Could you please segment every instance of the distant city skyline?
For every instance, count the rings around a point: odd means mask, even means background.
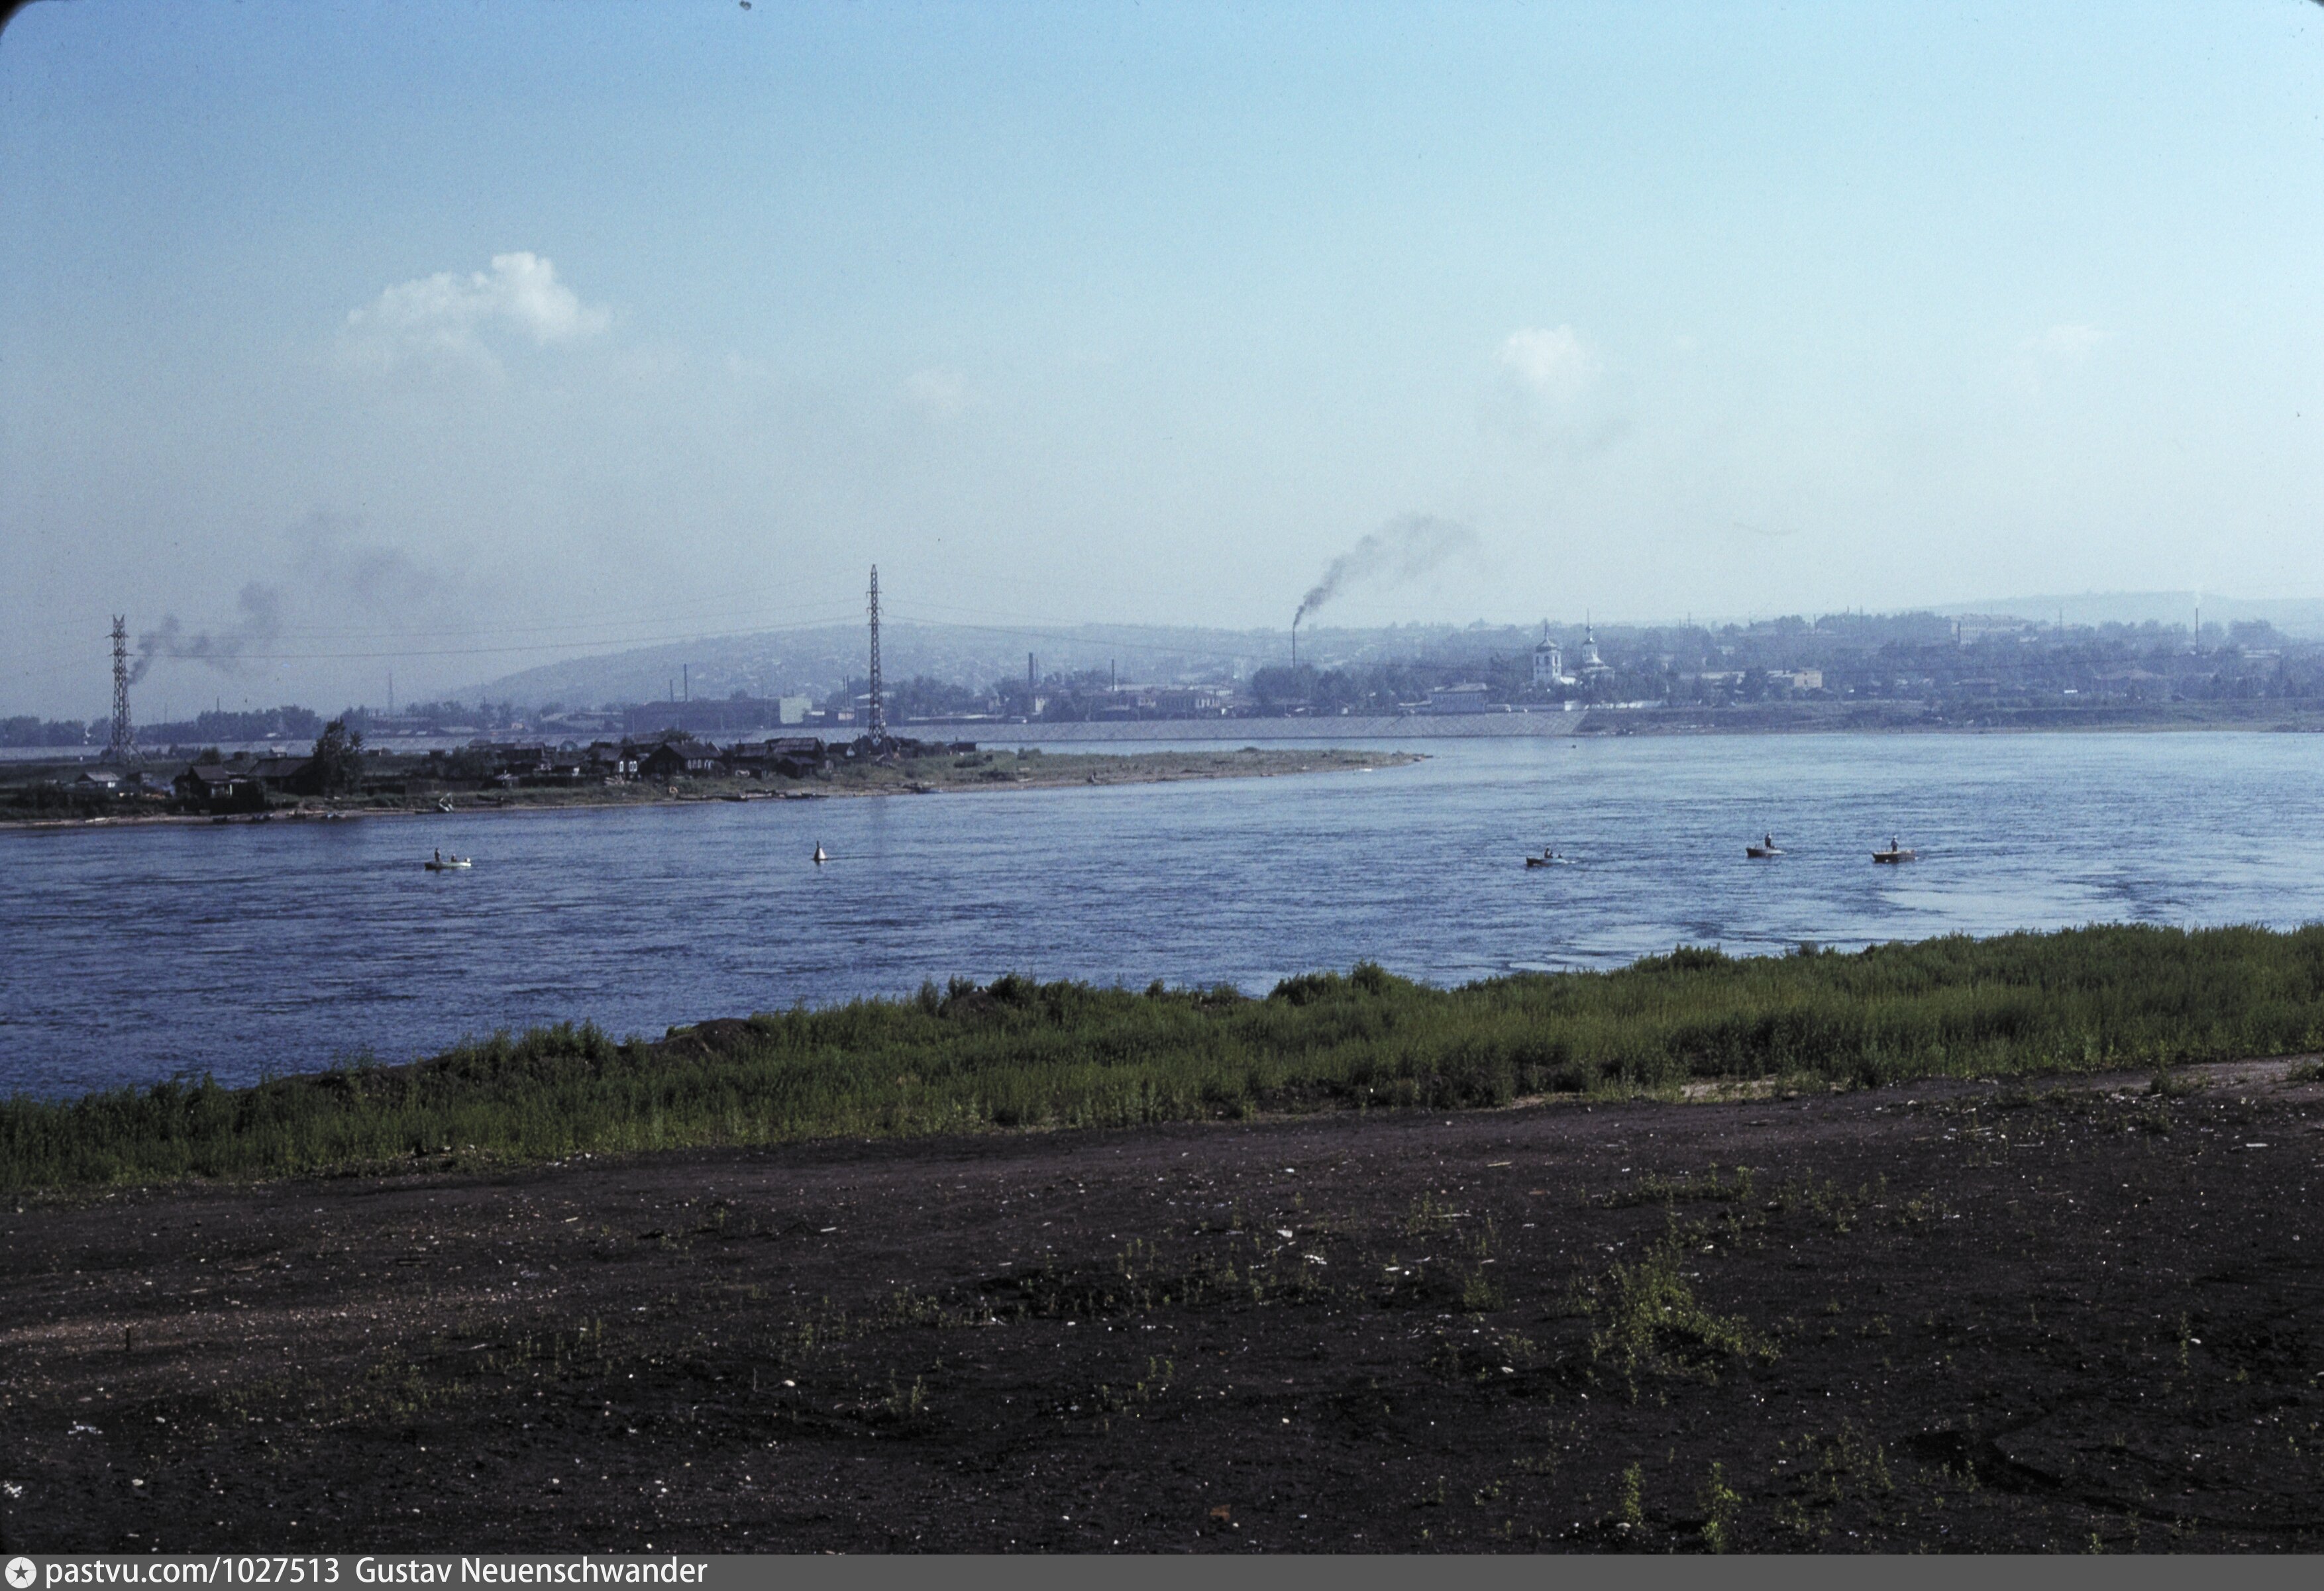
[[[1652,659],[1648,671],[1812,667],[1835,655],[1861,665],[1887,643],[1959,649],[1972,676],[1992,667],[1975,656],[1988,637],[2037,639],[2041,670],[2106,666],[2088,659],[2174,656],[2210,682],[2272,668],[2273,658],[2298,659],[2294,694],[2302,694],[2324,647],[2324,602],[2211,601],[2201,615],[2204,640],[2194,644],[2186,593],[1987,602],[1887,613],[1856,611],[1692,621],[1557,618],[1529,623],[1406,623],[1379,627],[1317,626],[1295,659],[1287,630],[1098,624],[1046,629],[903,621],[885,626],[889,694],[1011,691],[1033,675],[1046,689],[1146,691],[1216,685],[1235,701],[1261,674],[1306,663],[1312,675],[1354,674],[1407,664],[1455,680],[1526,671],[1529,654],[1554,638],[1573,673],[1589,657],[1586,638],[1595,634],[1627,670]],[[684,702],[707,704],[792,697],[819,703],[844,689],[862,694],[867,659],[863,621],[725,636],[575,656],[443,691],[337,699],[213,692],[189,702],[163,677],[132,690],[137,734],[180,740],[204,733],[191,723],[213,709],[246,716],[288,708],[316,716],[348,710],[369,727],[425,716],[609,709]],[[75,730],[69,744],[106,736],[105,718],[46,719],[42,731]],[[29,716],[0,710],[13,734],[27,731]],[[67,744],[38,736],[11,744]],[[1841,670],[1846,689],[1866,683]]]
[[[2211,602],[2324,601],[2324,325],[2312,290],[2324,244],[2324,8],[2293,0],[2084,9],[1408,6],[834,8],[684,5],[116,4],[26,7],[0,46],[0,711],[92,718],[106,710],[106,625],[122,612],[154,657],[137,699],[344,702],[441,694],[567,653],[855,618],[875,560],[895,618],[1039,626],[1105,621],[1277,629],[1364,538],[1436,526],[1427,555],[1366,562],[1318,621],[1655,620],[1962,606],[1995,591],[2200,592]]]

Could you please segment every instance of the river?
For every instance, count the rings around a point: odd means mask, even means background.
[[[2207,733],[1591,738],[1428,742],[1424,763],[1366,772],[1148,786],[290,823],[84,828],[0,833],[17,906],[0,921],[0,1091],[54,1096],[207,1071],[229,1083],[364,1055],[403,1061],[473,1035],[568,1018],[657,1036],[669,1025],[1016,971],[1111,983],[1233,984],[1260,993],[1286,974],[1376,959],[1394,971],[1446,985],[1517,970],[1611,966],[1686,942],[1743,952],[2113,921],[2293,925],[2324,914],[2324,739],[2295,733]],[[476,857],[473,872],[430,875],[419,863],[437,846]],[[1914,865],[1877,867],[1868,853],[1894,833],[1921,852]],[[1771,831],[1788,855],[1750,862],[1744,843]],[[1527,870],[1520,858],[1548,843],[1575,865]]]

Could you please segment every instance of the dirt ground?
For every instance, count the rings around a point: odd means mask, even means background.
[[[2143,1076],[2046,1088],[1949,1084],[1807,1098],[1317,1117],[1121,1132],[1027,1134],[90,1196],[0,1211],[0,1550],[1890,1550],[2324,1549],[2324,1088],[2279,1062],[2204,1070],[2196,1091],[2153,1095]]]

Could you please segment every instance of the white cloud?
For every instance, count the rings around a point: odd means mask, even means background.
[[[611,317],[604,307],[585,305],[570,289],[558,280],[552,262],[527,251],[493,255],[490,271],[460,276],[446,271],[391,286],[374,303],[349,312],[346,332],[363,349],[387,361],[415,353],[491,362],[480,333],[495,326],[526,335],[538,345],[567,342],[604,331]]]
[[[2070,360],[2083,359],[2106,338],[2106,333],[2085,324],[2067,323],[2055,325],[2021,343],[2021,349],[2025,353]]]
[[[934,418],[949,418],[960,413],[969,400],[968,381],[963,372],[951,367],[933,366],[914,372],[903,383],[904,395],[916,407]]]
[[[1568,324],[1550,327],[1528,326],[1514,331],[1502,340],[1494,355],[1495,377],[1481,395],[1483,425],[1534,450],[1572,458],[1600,453],[1618,441],[1630,428],[1619,377],[1609,382],[1606,363]]]
[[[1509,375],[1536,396],[1561,403],[1569,403],[1580,397],[1602,369],[1600,360],[1588,349],[1570,326],[1563,325],[1552,328],[1526,327],[1509,334],[1498,353],[1498,363]]]
[[[2098,346],[2107,340],[2107,334],[2084,323],[2060,323],[2024,338],[2004,366],[2010,378],[2024,394],[2036,396],[2043,392],[2049,376],[2065,377],[2066,368],[2082,364]]]

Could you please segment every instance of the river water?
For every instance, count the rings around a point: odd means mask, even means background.
[[[2294,925],[2324,914],[2324,739],[2287,733],[1658,738],[1429,742],[1425,763],[1375,771],[1152,786],[295,823],[79,829],[0,833],[15,905],[0,921],[0,1090],[54,1096],[207,1071],[229,1082],[364,1054],[401,1061],[493,1029],[586,1017],[622,1035],[715,1016],[906,992],[958,973],[1267,988],[1282,976],[1375,958],[1395,971],[1446,985],[1518,969],[1606,967],[1688,942],[1743,952],[2107,921]],[[1917,864],[1879,868],[1868,853],[1893,832],[1921,851]],[[477,858],[470,873],[430,875],[419,863],[436,846]],[[1771,830],[1788,855],[1748,862],[1744,842]],[[1526,870],[1521,856],[1548,843],[1576,865]]]

